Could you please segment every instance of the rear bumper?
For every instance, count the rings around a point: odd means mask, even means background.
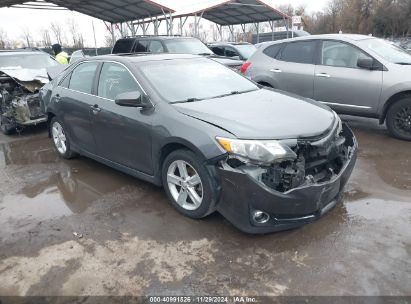
[[[302,226],[319,218],[333,208],[339,202],[343,189],[351,174],[355,164],[357,156],[358,145],[352,131],[348,129],[354,143],[354,146],[350,156],[339,173],[329,181],[322,183],[316,183],[298,188],[296,188],[284,193],[273,190],[242,171],[238,170],[228,170],[220,168],[219,172],[221,180],[221,195],[219,203],[217,205],[217,210],[235,226],[239,229],[247,233],[260,234],[290,229]],[[263,224],[256,223],[252,218],[253,211],[262,211],[270,215],[270,220]]]

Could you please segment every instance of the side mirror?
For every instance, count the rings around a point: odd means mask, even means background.
[[[143,97],[140,92],[136,91],[132,91],[134,92],[129,92],[120,94],[116,97],[115,102],[117,105],[127,107],[152,108],[151,107],[153,106],[149,103],[144,101]]]
[[[374,70],[376,69],[376,66],[374,64],[374,59],[370,58],[360,58],[359,60],[358,58],[357,65],[358,67],[363,69]]]

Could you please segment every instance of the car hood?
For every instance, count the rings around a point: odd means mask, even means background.
[[[47,74],[46,69],[28,69],[20,68],[16,69],[2,68],[0,72],[8,76],[20,85],[24,87],[30,92],[34,92],[36,91],[49,81]]]
[[[187,103],[176,104],[172,105],[181,113],[214,125],[229,132],[238,138],[243,139],[292,139],[319,136],[323,134],[333,126],[335,118],[334,114],[331,109],[315,101],[298,97],[293,95],[266,89],[261,89],[256,91],[230,96]]]

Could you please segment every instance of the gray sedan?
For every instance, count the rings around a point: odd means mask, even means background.
[[[377,118],[382,123],[386,122],[389,131],[395,137],[406,140],[411,140],[411,55],[400,48],[383,40],[368,36],[333,34],[310,36],[281,41],[264,45],[242,67],[242,72],[256,82],[263,85],[290,92],[320,101],[335,109],[338,113]]]
[[[51,136],[57,152],[60,156],[68,159],[80,154],[147,181],[163,186],[173,206],[181,213],[192,218],[202,218],[217,210],[244,232],[263,233],[298,227],[318,218],[335,206],[353,169],[357,152],[357,142],[351,131],[330,108],[314,101],[309,101],[261,87],[221,64],[209,59],[191,55],[168,55],[94,57],[76,62],[46,86],[41,93],[47,112]]]

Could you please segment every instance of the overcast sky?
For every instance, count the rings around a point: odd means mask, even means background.
[[[9,39],[22,39],[23,28],[28,28],[32,34],[34,40],[41,40],[41,35],[40,33],[43,28],[49,28],[51,21],[57,21],[65,24],[69,18],[74,18],[78,24],[84,36],[86,45],[89,46],[94,46],[92,23],[94,23],[97,41],[97,46],[102,46],[105,37],[108,33],[107,29],[102,21],[82,14],[70,11],[58,11],[36,10],[13,8],[0,8],[0,30],[5,31]],[[211,4],[220,2],[222,0],[157,0],[157,2],[178,11],[182,10],[186,11],[198,6],[202,7]],[[274,7],[283,4],[293,3],[295,6],[302,4],[306,5],[308,11],[315,11],[322,10],[329,0],[266,0],[267,3],[271,3]]]

